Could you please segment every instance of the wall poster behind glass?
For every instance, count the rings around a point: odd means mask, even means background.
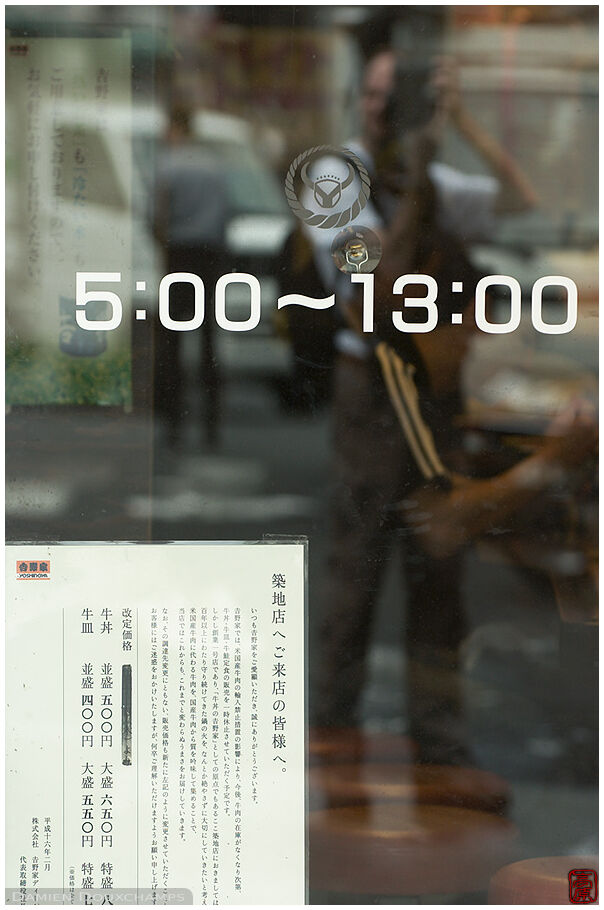
[[[127,282],[131,275],[132,120],[130,38],[72,40],[46,37],[17,42],[9,38],[6,48],[7,72],[7,208],[9,243],[7,253],[7,402],[18,405],[69,404],[132,405],[129,322],[110,333],[83,330],[76,318],[74,276],[79,271],[121,272]],[[111,304],[101,297],[88,304],[89,320],[109,319]]]

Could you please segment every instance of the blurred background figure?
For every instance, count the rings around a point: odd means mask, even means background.
[[[201,276],[205,287],[205,315],[202,328],[198,329],[200,363],[198,388],[203,402],[203,436],[210,447],[218,443],[220,411],[220,371],[215,346],[214,289],[217,278],[226,270],[225,231],[228,214],[227,187],[224,175],[215,157],[195,140],[192,127],[192,111],[185,106],[174,106],[171,111],[164,145],[158,160],[153,218],[153,232],[163,251],[165,262],[165,273],[190,273]],[[182,358],[182,334],[157,324],[154,373],[155,406],[166,427],[168,445],[175,446],[181,442],[188,408]],[[194,317],[193,286],[185,282],[172,284],[170,295],[170,314],[172,319],[186,321]]]

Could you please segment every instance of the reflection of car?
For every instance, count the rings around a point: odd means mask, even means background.
[[[511,247],[491,245],[473,250],[474,259],[486,274],[510,275],[518,280],[522,290],[522,317],[520,327],[508,335],[491,335],[477,331],[471,354],[465,365],[465,384],[469,406],[472,410],[488,412],[493,419],[499,414],[506,424],[519,430],[529,426],[535,432],[544,427],[558,410],[578,395],[595,402],[597,396],[598,336],[597,284],[598,278],[597,251],[541,248],[521,254]],[[578,288],[578,321],[572,331],[565,334],[543,334],[534,328],[531,317],[531,290],[536,280],[548,275],[570,277]],[[561,287],[552,285],[543,295],[543,319],[552,324],[563,322],[566,314],[565,293]],[[505,322],[510,316],[509,292],[501,287],[492,312],[493,321]]]
[[[470,397],[489,407],[541,417],[541,422],[580,389],[592,395],[597,367],[597,240],[598,112],[597,33],[578,32],[576,45],[568,44],[561,31],[537,25],[517,36],[513,85],[505,91],[507,70],[496,49],[502,35],[496,29],[458,30],[450,48],[461,63],[461,82],[464,99],[481,124],[491,133],[500,138],[532,180],[541,203],[531,212],[501,218],[495,236],[472,249],[472,258],[483,273],[515,276],[522,288],[523,318],[519,329],[507,336],[476,335],[473,352],[466,368],[466,387]],[[567,334],[539,334],[530,323],[531,291],[536,280],[547,275],[561,275],[571,278],[578,287],[579,317],[577,327]],[[468,145],[451,131],[444,150],[444,161],[464,171],[474,173],[481,164]],[[564,320],[564,290],[552,286],[544,291],[544,319],[553,323]],[[509,291],[493,289],[500,320],[505,322],[509,313]]]
[[[510,426],[532,426],[534,430],[545,426],[558,410],[578,394],[595,402],[597,394],[598,346],[598,259],[597,250],[563,247],[559,245],[528,247],[521,252],[511,244],[500,243],[475,247],[472,257],[484,274],[505,275],[518,279],[522,293],[522,318],[519,328],[507,335],[476,334],[471,355],[465,365],[465,383],[471,407],[488,410],[511,418]],[[545,287],[542,294],[544,323],[562,323],[566,317],[566,291],[555,283],[555,276],[570,277],[577,287],[578,307],[577,325],[570,332],[562,334],[545,334],[534,329],[531,314],[532,288],[537,280],[546,276],[554,276],[551,286]],[[507,287],[492,287],[493,306],[490,315],[495,322],[507,322],[510,312],[510,295]]]

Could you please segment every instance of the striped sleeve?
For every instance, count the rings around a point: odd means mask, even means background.
[[[432,433],[425,422],[420,410],[417,388],[409,368],[392,348],[382,341],[375,349],[387,391],[412,454],[421,473],[426,481],[449,479],[449,473],[442,463],[437,453]]]

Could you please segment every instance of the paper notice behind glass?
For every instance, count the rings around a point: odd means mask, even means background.
[[[87,902],[264,904],[305,902],[304,835],[304,605],[305,545],[271,544],[9,546],[7,550],[7,902],[83,903]]]
[[[132,149],[131,58],[129,38],[77,39],[44,37],[8,39],[6,47],[7,288],[6,299],[7,335],[7,399],[10,404],[100,404],[130,406],[131,400],[130,335],[130,298],[134,287],[132,276]],[[124,297],[124,317],[120,326],[112,331],[88,331],[77,325],[75,317],[75,271],[121,273],[121,284],[90,284],[87,289],[115,291]],[[110,304],[101,300],[86,305],[88,320],[108,320],[112,314]]]

